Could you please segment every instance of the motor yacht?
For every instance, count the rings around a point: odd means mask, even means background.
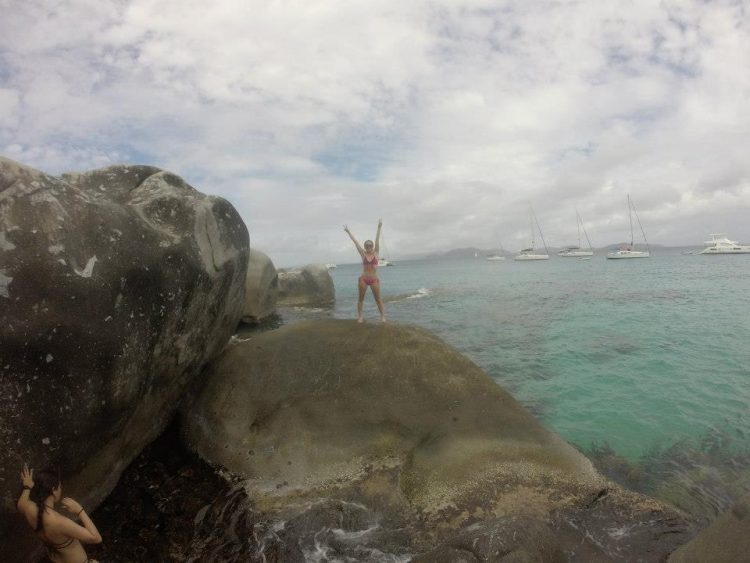
[[[728,238],[726,234],[722,233],[717,233],[713,234],[710,234],[711,240],[704,241],[705,248],[698,254],[746,254],[750,253],[750,245],[740,245],[737,241],[733,241]]]

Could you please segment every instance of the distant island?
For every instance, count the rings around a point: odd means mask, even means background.
[[[502,250],[498,248],[485,249],[476,247],[462,247],[448,250],[444,252],[435,252],[426,254],[409,256],[408,259],[445,259],[482,258],[493,255],[503,255],[507,257],[511,257],[517,254],[517,250]],[[673,246],[668,246],[657,244],[648,244],[651,249],[667,250],[669,249],[678,250],[690,248],[696,248],[701,245]],[[617,247],[629,245],[629,242],[621,242],[593,248],[594,252],[605,252]],[[548,250],[550,254],[555,254],[566,247],[562,246],[558,247],[553,246],[549,246]]]

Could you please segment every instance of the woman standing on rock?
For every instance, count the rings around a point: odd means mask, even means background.
[[[358,323],[364,322],[363,311],[363,304],[368,285],[371,290],[379,310],[382,322],[385,322],[384,306],[380,294],[380,290],[379,279],[377,275],[380,232],[382,227],[382,218],[378,223],[375,244],[370,240],[366,240],[363,248],[349,230],[348,226],[344,225],[344,229],[354,243],[362,259],[363,271],[358,281],[359,294],[358,299]]]
[[[23,491],[17,503],[18,509],[47,548],[49,559],[56,563],[98,563],[89,559],[81,543],[100,543],[102,538],[93,522],[79,503],[71,498],[62,498],[61,482],[57,473],[50,470],[40,470],[35,480],[31,471],[25,463],[21,476]],[[62,507],[80,519],[83,525],[78,524],[54,510],[54,505],[62,499]]]

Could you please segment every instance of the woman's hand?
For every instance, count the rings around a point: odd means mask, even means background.
[[[24,487],[33,488],[34,484],[33,475],[33,469],[29,469],[27,464],[25,462],[23,469],[21,473],[21,480]]]
[[[65,497],[62,501],[63,507],[70,512],[77,515],[83,508],[80,503],[69,497]]]
[[[350,233],[348,226],[349,225],[344,225],[344,231],[348,233]]]
[[[378,227],[382,227],[383,221],[381,217],[378,222]]]

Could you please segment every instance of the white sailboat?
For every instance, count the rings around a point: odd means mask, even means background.
[[[505,255],[504,250],[502,244],[500,244],[500,249],[499,253],[492,254],[485,257],[487,258],[484,258],[488,261],[505,261]]]
[[[617,259],[640,258],[650,257],[650,251],[643,228],[634,206],[628,193],[627,199],[630,225],[631,239],[630,245],[624,247],[612,252],[608,253],[606,257],[608,259]],[[645,251],[639,251],[634,249],[633,226],[632,217],[634,213],[641,230],[646,247]]]
[[[725,233],[715,233],[709,235],[712,239],[704,242],[705,248],[698,253],[701,254],[708,255],[721,254],[746,254],[750,253],[750,245],[741,245],[736,241],[729,240]]]
[[[531,242],[530,247],[522,249],[519,252],[514,258],[515,261],[549,260],[549,256],[544,238],[532,208],[530,204],[530,216],[531,238]],[[539,231],[545,250],[544,254],[537,252],[535,235],[536,233],[535,224]]]
[[[586,231],[579,213],[576,208],[576,214],[578,234],[578,246],[569,246],[558,252],[558,256],[565,257],[588,257],[593,256],[593,249]],[[587,249],[581,247],[581,233],[582,229],[588,244]]]
[[[379,266],[392,266],[395,264],[389,259],[390,255],[385,244],[384,237],[381,229],[380,240],[381,245],[382,243],[384,257],[379,257],[378,264],[379,262]]]

